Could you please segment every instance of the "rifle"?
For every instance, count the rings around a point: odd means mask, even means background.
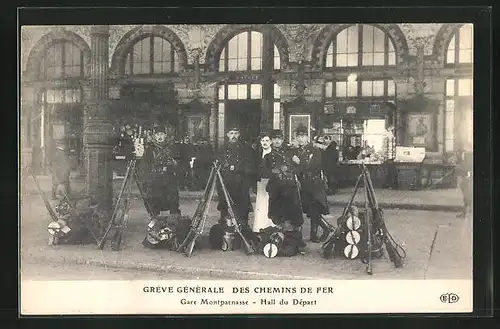
[[[98,244],[99,249],[103,250],[106,238],[114,224],[118,210],[122,200],[125,188],[127,187],[134,171],[136,163],[136,159],[132,159],[129,164],[127,168],[126,174],[121,187],[118,198],[115,205],[112,215],[107,228],[103,236]],[[122,226],[120,226],[120,230],[115,234],[114,239],[118,245],[121,243]]]
[[[386,247],[389,258],[394,264],[396,268],[401,268],[404,264],[404,260],[406,257],[406,252],[400,245],[396,243],[394,239],[386,227],[385,222],[383,216],[383,211],[379,207],[374,191],[373,185],[370,176],[363,163],[363,168],[365,171],[367,176],[368,190],[368,194],[370,202],[375,219],[375,224],[377,227],[378,231],[380,231],[382,236],[382,240]],[[398,253],[398,249],[402,251],[402,254]]]
[[[228,206],[228,210],[231,220],[234,225],[236,233],[239,235],[243,243],[246,255],[249,255],[255,252],[255,250],[250,243],[246,239],[241,231],[241,223],[237,220],[236,216],[232,207],[233,202],[227,190],[225,185],[221,174],[218,168],[216,171]]]
[[[371,275],[372,273],[372,239],[371,214],[371,210],[369,206],[368,185],[368,179],[365,172],[365,168],[363,166],[363,171],[362,173],[364,181],[365,206],[365,224],[367,247],[367,251],[366,249],[368,259],[367,262],[366,272]]]
[[[46,195],[39,184],[39,183],[33,170],[31,167],[27,167],[27,168],[35,182],[38,191],[40,196],[42,197],[44,204],[51,218],[54,222],[58,222],[60,220],[59,219],[57,215],[51,205]]]
[[[191,257],[197,238],[202,234],[207,217],[209,207],[208,206],[213,197],[215,191],[216,181],[216,177],[215,173],[221,165],[216,161],[214,163],[206,185],[205,192],[196,209],[191,223],[191,227],[187,235],[183,241],[176,250],[179,252],[184,251],[185,255],[188,257]]]

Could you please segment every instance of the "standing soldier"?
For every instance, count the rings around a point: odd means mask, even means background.
[[[219,152],[218,159],[222,165],[221,172],[227,190],[235,205],[235,214],[243,223],[248,223],[249,215],[252,209],[249,190],[251,177],[253,177],[255,168],[251,147],[240,141],[240,131],[238,126],[231,126],[227,132],[228,144],[222,147]],[[221,222],[228,217],[228,207],[220,184],[217,185],[218,191],[219,201],[217,209],[221,212]]]
[[[264,157],[263,176],[269,178],[266,190],[269,194],[269,204],[268,215],[274,223],[282,228],[295,238],[290,240],[298,250],[302,254],[306,252],[306,245],[302,237],[303,213],[300,198],[299,183],[296,174],[294,170],[296,166],[292,160],[293,155],[292,151],[288,145],[283,145],[283,134],[281,130],[273,130],[271,135],[272,139],[272,152]]]
[[[296,169],[298,173],[301,189],[302,209],[311,220],[310,241],[317,242],[325,241],[330,232],[328,225],[321,216],[329,213],[325,188],[321,175],[322,163],[321,149],[315,147],[310,142],[307,129],[303,124],[298,126],[296,132],[296,137],[298,145],[291,160],[297,165]],[[320,238],[318,238],[318,226],[321,227],[323,232]]]
[[[70,194],[70,167],[69,154],[66,146],[63,140],[56,140],[52,155],[51,163],[52,185],[52,198],[57,199],[56,190],[62,187],[58,185],[64,186],[66,194]]]
[[[167,141],[166,129],[159,127],[155,127],[153,138],[146,143],[143,156],[140,165],[141,169],[140,171],[143,178],[143,184],[146,202],[155,216],[159,216],[161,211],[169,211],[171,215],[176,215],[180,216],[181,213],[179,205],[179,193],[176,169],[179,158],[178,153],[173,144]]]

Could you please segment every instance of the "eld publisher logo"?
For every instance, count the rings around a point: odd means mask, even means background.
[[[457,303],[459,299],[459,297],[457,294],[451,293],[445,293],[440,296],[440,301],[443,303]]]

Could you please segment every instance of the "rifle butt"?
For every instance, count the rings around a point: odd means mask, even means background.
[[[396,249],[393,244],[388,241],[385,242],[386,246],[387,252],[389,256],[389,259],[392,261],[396,268],[400,268],[403,267],[403,260],[401,256],[397,253]]]
[[[194,244],[195,246],[196,239],[194,238],[186,247],[184,254],[188,257],[191,257],[194,249]]]

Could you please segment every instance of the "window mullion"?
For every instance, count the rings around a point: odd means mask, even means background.
[[[389,65],[389,44],[390,40],[388,35],[389,34],[385,33],[384,42],[384,65],[387,66]]]
[[[248,31],[247,38],[247,55],[246,53],[247,61],[247,71],[251,71],[251,31]]]
[[[457,64],[459,63],[459,59],[460,43],[460,35],[459,30],[454,32],[455,36],[454,54],[455,62],[453,63]]]
[[[150,70],[149,70],[151,75],[154,74],[154,35],[150,36],[149,54]]]
[[[357,25],[358,29],[358,65],[356,66],[363,66],[362,60],[363,50],[363,24],[359,24],[361,25]],[[349,40],[348,36],[347,37]]]
[[[61,59],[62,71],[61,69],[62,78],[65,78],[66,76],[65,72],[66,60],[66,42],[62,42],[61,45]]]

